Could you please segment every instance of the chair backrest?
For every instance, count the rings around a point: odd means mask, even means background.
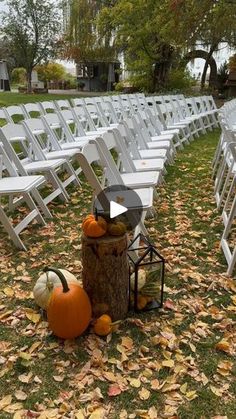
[[[82,108],[85,104],[85,102],[83,98],[71,98],[71,102],[73,107],[78,106],[78,107],[82,106]]]
[[[38,147],[40,150],[40,160],[44,160],[46,159],[45,152],[49,152],[53,150],[59,150],[61,149],[52,131],[48,131],[45,126],[42,119],[36,118],[32,118],[24,121],[22,121],[22,126],[23,125],[32,143],[39,146]]]
[[[18,176],[16,169],[15,169],[5,151],[4,148],[3,144],[0,141],[0,180],[3,176],[3,171],[5,176],[5,172],[7,171],[8,176],[15,177],[13,176]]]
[[[39,105],[42,110],[43,115],[44,114],[49,113],[54,113],[56,110],[55,103],[52,101],[42,101],[44,102],[39,102]]]
[[[25,119],[26,117],[24,110],[20,105],[14,105],[3,108],[6,115],[7,119],[9,123],[17,123]]]
[[[42,121],[43,123],[48,136],[52,139],[55,149],[61,149],[61,148],[60,144],[69,142],[74,143],[75,141],[73,135],[66,122],[64,121],[62,115],[60,118],[59,113],[49,113],[42,116]]]
[[[93,131],[96,130],[96,126],[95,126],[93,121],[88,111],[87,110],[85,105],[81,106],[75,106],[73,109],[73,111],[79,120],[85,132],[89,131]]]
[[[0,141],[2,142],[5,151],[13,167],[17,170],[20,175],[28,175],[24,167],[24,163],[31,161],[33,149],[31,147],[31,143],[27,140],[27,136],[25,131],[22,125],[16,124],[8,124],[1,128],[0,129]],[[17,148],[18,152],[15,152]]]
[[[79,119],[74,111],[74,107],[70,109],[62,109],[59,113],[58,111],[58,116],[62,123],[67,126],[73,136],[73,137],[77,137],[86,135],[82,125]]]
[[[69,101],[70,100],[61,99],[63,100],[58,100],[54,101],[55,107],[56,109],[60,110],[67,109],[71,109],[71,105]]]
[[[37,102],[35,103],[31,103],[23,104],[22,107],[24,111],[26,118],[29,118],[34,117],[34,118],[38,117],[43,114],[42,108],[40,106]]]

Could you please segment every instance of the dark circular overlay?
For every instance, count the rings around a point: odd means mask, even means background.
[[[121,221],[126,224],[127,230],[133,230],[139,223],[141,219],[143,209],[141,200],[138,194],[134,190],[123,185],[113,185],[103,189],[103,191],[99,193],[95,199],[93,209],[94,214],[100,215],[109,221],[110,220],[115,222],[117,221]],[[110,216],[113,215],[110,211],[112,206],[111,202],[115,203],[123,207],[125,212],[115,217]],[[125,211],[126,207],[128,211]]]

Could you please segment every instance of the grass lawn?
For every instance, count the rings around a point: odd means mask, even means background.
[[[63,342],[50,334],[45,318],[38,310],[32,297],[32,289],[41,269],[46,265],[66,268],[79,277],[81,272],[80,253],[80,226],[82,218],[88,211],[91,198],[91,191],[83,179],[82,190],[72,190],[70,204],[56,203],[50,207],[55,217],[43,228],[35,225],[21,235],[28,248],[27,253],[14,250],[6,235],[1,233],[0,244],[0,298],[0,364],[0,418],[21,418],[25,417],[54,418],[121,418],[151,418],[196,419],[221,418],[236,419],[235,390],[235,339],[236,283],[225,275],[226,264],[219,247],[222,224],[212,193],[211,162],[220,132],[216,131],[199,138],[178,155],[174,166],[169,167],[166,182],[159,192],[159,198],[156,204],[157,216],[146,223],[150,233],[167,262],[165,293],[165,307],[160,311],[138,314],[131,313],[108,338],[100,338],[93,334],[91,329],[74,341]]]
[[[32,94],[8,92],[0,92],[0,107],[20,104],[27,103],[45,101],[57,100],[62,99],[69,99],[75,97],[79,97],[86,96],[86,92],[82,93],[82,92],[67,94]],[[99,94],[96,92],[94,92],[94,96]]]

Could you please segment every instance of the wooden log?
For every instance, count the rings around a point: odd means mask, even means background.
[[[93,315],[96,318],[103,314],[109,314],[113,321],[126,318],[128,310],[129,274],[129,267],[127,253],[127,247],[128,245],[127,234],[118,237],[112,236],[104,236],[97,239],[93,238],[89,238],[84,235],[82,237],[82,260],[83,270],[82,272],[83,286],[89,296],[92,305]]]

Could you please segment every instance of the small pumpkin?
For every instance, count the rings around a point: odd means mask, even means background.
[[[141,310],[145,308],[148,302],[148,300],[145,296],[141,295],[139,295],[137,299],[137,306],[138,310]]]
[[[126,231],[127,230],[126,226],[123,222],[119,221],[116,222],[108,224],[108,226],[107,230],[108,234],[112,235],[113,236],[119,236],[123,235]]]
[[[52,292],[55,286],[57,286],[61,285],[61,281],[56,273],[51,271],[47,271],[40,275],[33,289],[33,292],[34,298],[36,302],[41,308],[46,309]],[[69,284],[72,283],[78,284],[78,280],[76,278],[72,273],[68,271],[63,269],[58,269],[62,272],[66,279]]]
[[[47,314],[49,327],[53,332],[57,336],[64,339],[72,339],[82,334],[88,326],[91,320],[92,313],[91,304],[88,295],[82,287],[76,284],[68,284],[66,279],[62,272],[53,268],[45,268],[44,271],[52,271],[57,274],[61,282],[61,286],[55,287],[52,292],[50,300],[47,309]]]
[[[106,234],[107,228],[107,223],[105,219],[100,216],[96,217],[92,214],[87,216],[84,220],[82,224],[82,229],[84,233],[86,236],[95,238],[100,237]]]
[[[104,314],[97,319],[95,320],[94,327],[94,332],[99,336],[107,336],[112,330],[112,320],[110,316],[106,314]]]

